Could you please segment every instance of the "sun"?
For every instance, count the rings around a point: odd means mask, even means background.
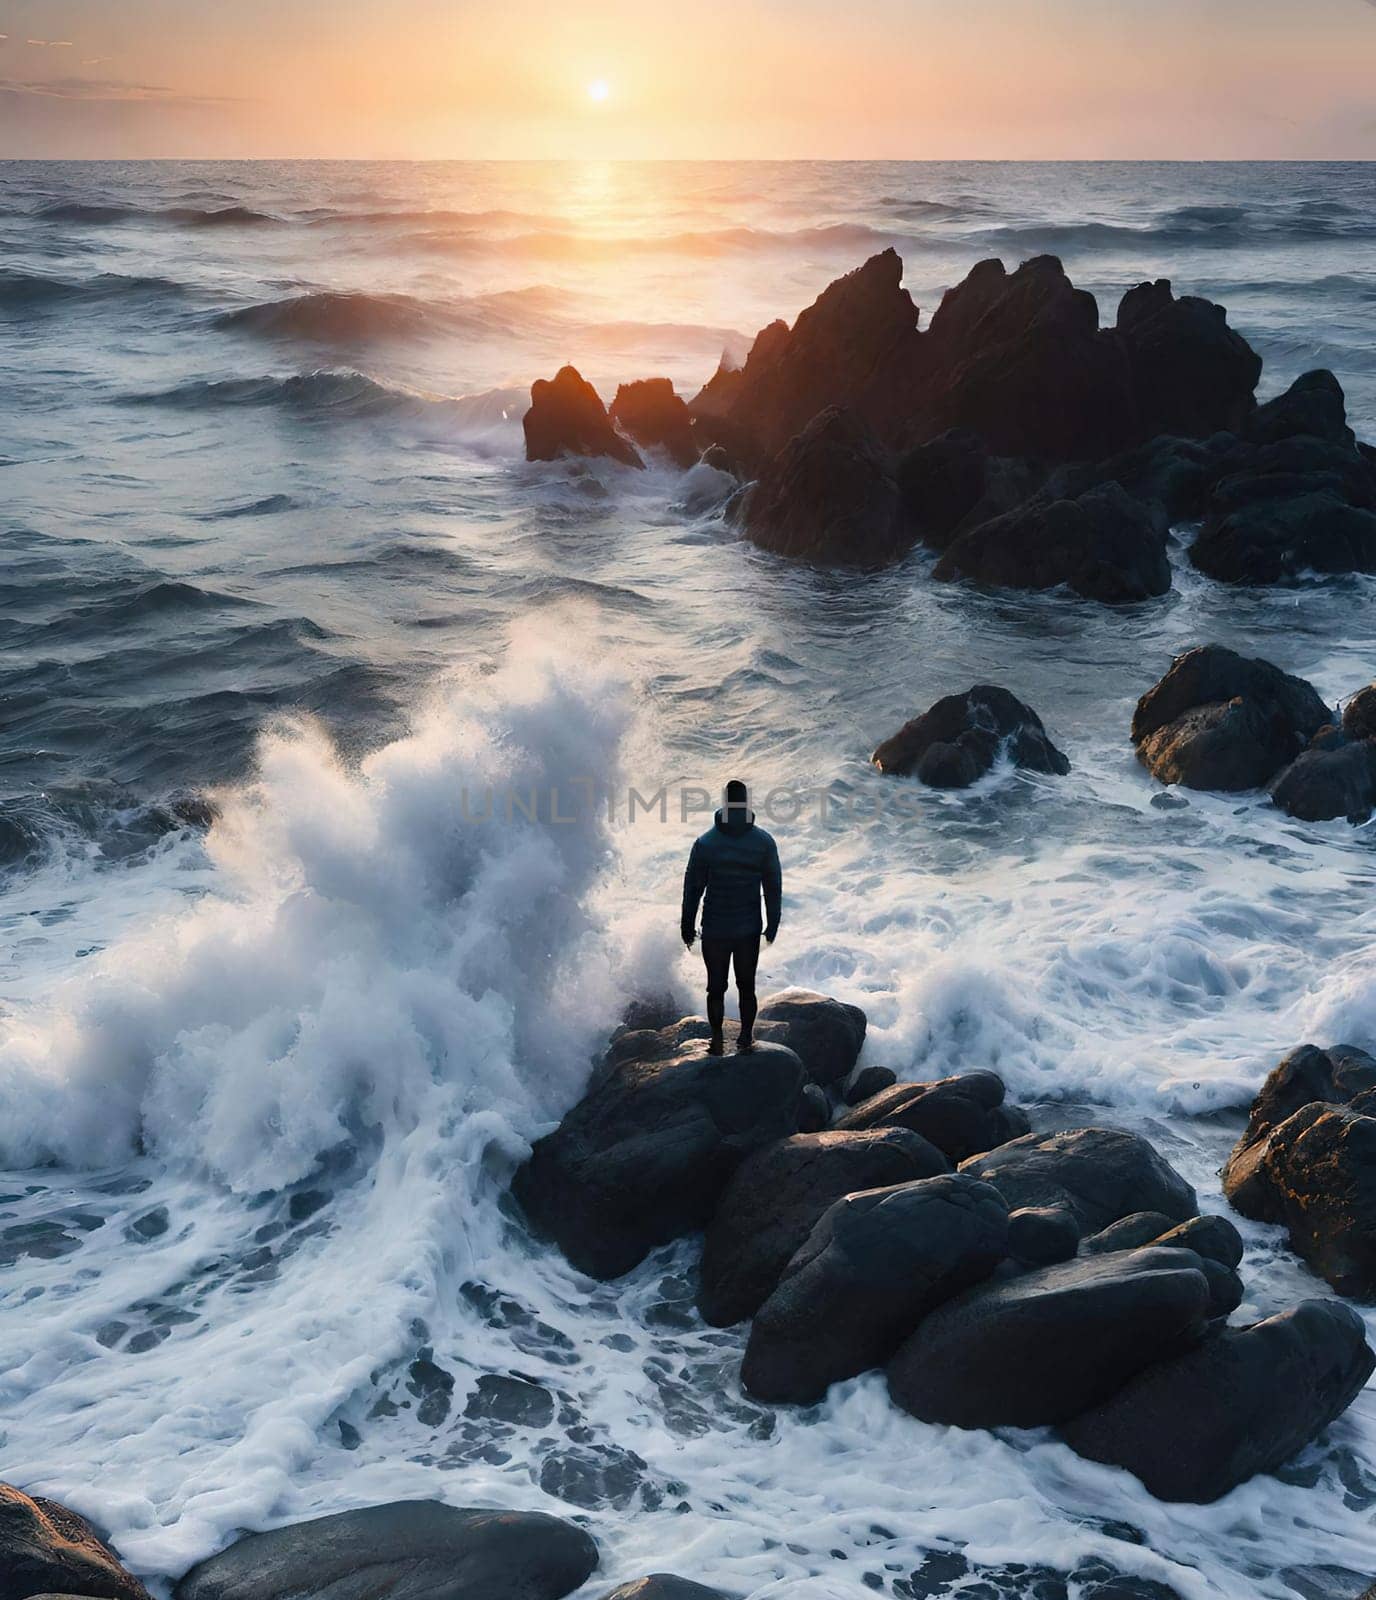
[[[590,82],[587,86],[587,94],[590,100],[596,103],[601,103],[607,101],[610,95],[610,86],[606,79],[598,78]]]

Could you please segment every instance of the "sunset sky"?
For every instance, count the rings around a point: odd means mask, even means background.
[[[1376,2],[1366,0],[812,0],[411,0],[0,0],[0,156],[147,157],[900,157],[905,158],[1376,157]]]

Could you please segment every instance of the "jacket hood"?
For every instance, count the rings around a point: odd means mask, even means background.
[[[733,807],[731,817],[727,817],[725,808],[718,809],[715,814],[715,826],[728,834],[739,835],[747,831],[755,823],[755,814],[752,810],[743,818],[739,813],[738,809]]]

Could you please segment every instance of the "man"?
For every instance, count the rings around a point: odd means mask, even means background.
[[[745,783],[734,779],[726,785],[724,803],[712,827],[693,844],[685,874],[680,929],[685,947],[692,949],[698,905],[705,895],[702,924],[702,951],[707,973],[707,1013],[711,1031],[709,1053],[722,1054],[725,998],[729,972],[734,967],[741,1022],[737,1051],[747,1054],[753,1047],[753,1030],[757,1009],[755,982],[761,935],[772,945],[778,930],[781,912],[781,867],[773,837],[755,824]]]

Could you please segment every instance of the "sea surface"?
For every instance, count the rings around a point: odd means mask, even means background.
[[[0,1167],[0,1476],[93,1514],[157,1589],[240,1530],[398,1497],[542,1509],[585,1519],[605,1551],[591,1591],[658,1569],[760,1596],[915,1596],[912,1572],[1105,1565],[1197,1600],[1337,1600],[1376,1575],[1376,1396],[1369,1392],[1294,1464],[1205,1508],[1162,1506],[1126,1475],[1080,1460],[1044,1432],[959,1433],[899,1415],[873,1373],[801,1412],[755,1405],[738,1388],[742,1332],[705,1329],[692,1308],[693,1243],[667,1248],[619,1283],[594,1286],[529,1236],[504,1194],[512,1166],[579,1094],[591,1057],[632,996],[668,992],[694,1010],[701,973],[676,940],[680,864],[704,815],[680,810],[680,786],[825,789],[832,803],[779,822],[786,916],[761,978],[836,993],[869,1012],[868,1059],[916,1077],[992,1066],[1044,1127],[1096,1118],[1145,1131],[1220,1209],[1217,1170],[1266,1071],[1301,1040],[1376,1046],[1374,829],[1289,821],[1259,796],[1162,799],[1126,740],[1133,703],[1184,647],[1215,639],[1306,675],[1333,701],[1376,676],[1376,590],[1366,577],[1260,592],[1203,582],[1177,554],[1174,592],[1130,609],[932,584],[925,553],[879,575],[822,573],[760,553],[724,528],[713,473],[522,461],[520,417],[531,380],[573,360],[608,398],[618,381],[667,374],[686,393],[869,253],[895,245],[924,318],[977,259],[1057,252],[1111,321],[1119,293],[1146,277],[1218,299],[1264,357],[1266,395],[1315,365],[1340,374],[1359,435],[1376,438],[1376,168],[1361,165],[641,164],[12,164],[0,165]],[[963,795],[895,785],[866,764],[872,746],[938,695],[999,681],[1033,704],[1073,764],[1063,780],[1001,771]],[[1325,1291],[1264,1228],[1247,1223],[1245,1319]],[[671,787],[664,817],[588,807],[554,827],[501,800],[583,781],[617,797]]]

